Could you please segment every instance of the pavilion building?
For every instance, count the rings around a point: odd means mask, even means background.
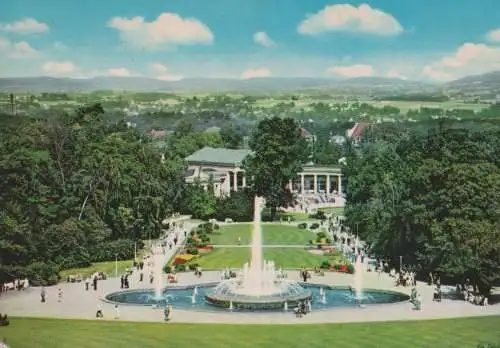
[[[244,170],[242,167],[243,161],[247,155],[251,154],[251,151],[247,149],[241,149],[235,150],[231,149],[204,147],[204,148],[192,154],[185,159],[188,164],[188,167],[185,179],[187,183],[198,183],[207,189],[211,185],[213,185],[215,196],[228,196],[233,191],[237,191],[247,186],[247,181]],[[316,165],[310,164],[303,166],[303,172],[298,173],[296,180],[290,181],[289,186],[294,193],[302,195],[311,195],[322,194],[326,195],[335,194],[343,192],[343,178],[341,169],[342,165]]]

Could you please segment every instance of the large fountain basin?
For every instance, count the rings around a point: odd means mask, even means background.
[[[264,296],[260,297],[251,296],[240,300],[210,299],[211,294],[219,283],[205,283],[203,284],[181,287],[177,286],[164,289],[161,298],[156,298],[154,289],[128,290],[120,291],[108,294],[103,300],[110,303],[118,303],[122,305],[143,306],[163,306],[168,303],[178,309],[204,311],[227,311],[232,300],[234,311],[260,312],[265,311],[284,311],[286,301],[289,311],[296,307],[296,301],[311,299],[312,310],[320,310],[336,308],[351,308],[367,305],[388,304],[409,301],[409,296],[400,292],[372,289],[363,289],[361,298],[357,299],[350,287],[337,287],[318,284],[299,283],[305,289],[304,298],[283,300],[268,299]],[[195,287],[198,293],[193,300],[193,294]],[[220,300],[220,303],[214,303]]]

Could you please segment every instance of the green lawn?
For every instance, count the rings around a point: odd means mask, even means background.
[[[293,222],[294,221],[305,221],[310,220],[309,215],[303,212],[282,212],[281,211],[280,216],[285,222],[288,220],[288,216],[290,216]]]
[[[64,270],[60,272],[61,279],[65,280],[68,275],[81,275],[84,277],[89,276],[96,272],[103,272],[109,276],[115,276],[115,268],[116,266],[115,261],[110,261],[106,262],[93,263],[90,267],[84,268],[76,268]],[[127,267],[133,266],[133,260],[126,260],[124,261],[118,261],[118,274],[123,273]]]
[[[315,234],[307,229],[299,229],[296,225],[283,223],[285,224],[266,224],[262,225],[263,241],[263,245],[304,245],[308,244],[310,240],[315,238]]]
[[[263,255],[265,260],[273,260],[277,268],[295,268],[320,266],[322,262],[326,260],[333,261],[345,261],[344,257],[340,255],[325,256],[319,255],[315,255],[306,250],[298,248],[264,248]]]
[[[13,318],[9,327],[0,327],[0,338],[4,338],[9,346],[15,348],[66,348],[70,347],[89,348],[118,348],[127,347],[154,348],[158,347],[181,348],[192,347],[215,348],[286,348],[297,347],[320,348],[326,347],[345,348],[475,348],[480,344],[500,344],[500,316],[444,320],[397,322],[342,324],[301,325],[228,325],[206,324],[175,324],[175,310],[172,323],[141,323],[83,320],[72,320]]]
[[[332,214],[338,216],[343,216],[344,214],[344,208],[342,207],[329,207],[327,208],[319,208],[319,210],[323,211],[327,214]]]
[[[219,227],[221,228],[215,233],[210,234],[210,243],[213,245],[236,245],[239,237],[241,237],[241,245],[249,245],[251,242],[251,224],[236,224],[232,225],[230,224]]]
[[[191,263],[195,263],[199,264],[201,268],[205,270],[214,269],[223,269],[227,267],[234,268],[242,268],[243,265],[250,260],[250,248],[242,247],[237,247],[233,248],[216,248],[211,252],[204,255],[199,258],[192,261]]]

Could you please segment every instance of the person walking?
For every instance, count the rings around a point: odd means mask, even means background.
[[[41,303],[46,303],[46,291],[45,287],[42,286],[40,296],[41,294]]]
[[[62,302],[63,295],[63,291],[60,287],[58,290],[58,302]]]
[[[102,306],[99,304],[98,303],[96,314],[96,318],[98,319],[102,319],[103,317]]]
[[[120,315],[120,312],[118,304],[115,304],[114,309],[114,314],[115,312],[114,319],[119,319]]]

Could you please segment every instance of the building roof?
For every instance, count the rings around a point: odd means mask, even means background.
[[[301,136],[306,139],[308,140],[313,138],[312,137],[310,133],[304,128],[300,128]]]
[[[240,166],[247,155],[251,153],[251,151],[247,149],[240,149],[236,150],[232,149],[218,148],[205,147],[184,159],[190,164],[209,164],[225,166]]]
[[[353,128],[349,131],[350,135],[351,138],[356,139],[360,138],[363,132],[366,128],[370,126],[370,123],[356,123]]]

